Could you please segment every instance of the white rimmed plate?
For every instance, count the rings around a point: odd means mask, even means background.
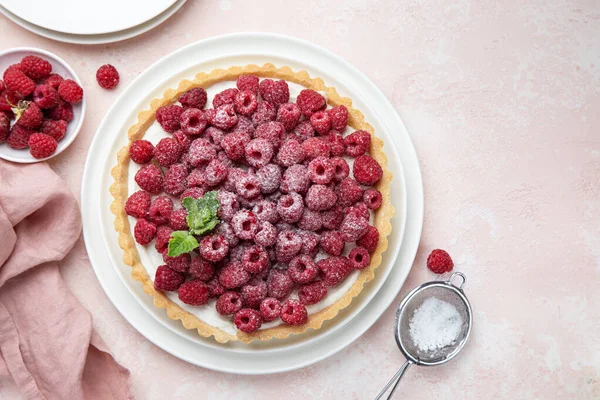
[[[172,354],[194,364],[217,370],[245,374],[260,374],[280,372],[302,367],[328,357],[354,341],[376,321],[396,296],[410,269],[419,242],[423,212],[422,184],[417,158],[406,130],[388,100],[365,76],[338,57],[310,43],[282,36],[263,34],[234,34],[194,43],[160,60],[141,75],[122,94],[110,110],[99,128],[97,137],[103,137],[102,143],[95,138],[84,172],[82,198],[85,242],[94,268],[101,284],[115,305],[130,323],[151,341]],[[107,206],[111,200],[108,188],[112,180],[108,171],[115,162],[116,152],[126,142],[126,128],[134,123],[140,106],[145,107],[167,87],[174,87],[181,79],[213,68],[267,62],[279,65],[288,65],[294,69],[307,69],[311,75],[323,77],[326,84],[335,86],[342,95],[350,95],[384,142],[390,169],[395,177],[392,182],[393,200],[398,212],[393,220],[394,230],[389,238],[390,246],[373,282],[369,283],[351,305],[321,329],[281,341],[275,340],[249,347],[238,343],[218,344],[212,339],[201,338],[195,332],[184,329],[179,322],[168,319],[164,311],[153,306],[152,300],[129,275],[129,267],[123,264],[112,225],[113,217]],[[407,232],[403,241],[404,225]]]

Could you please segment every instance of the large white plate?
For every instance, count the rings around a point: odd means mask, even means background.
[[[110,43],[128,39],[139,35],[159,25],[171,16],[184,4],[186,0],[175,0],[177,1],[160,14],[141,24],[123,30],[102,34],[94,34],[82,35],[66,33],[47,29],[29,22],[12,13],[6,8],[0,5],[0,12],[15,23],[25,29],[44,37],[63,42],[88,45]]]
[[[37,1],[33,6],[31,2],[19,0],[2,0],[2,6],[18,17],[34,25],[47,29],[70,34],[84,35],[95,34],[105,34],[119,31],[139,25],[159,15],[171,6],[177,0],[154,0],[150,1],[142,0],[113,0],[91,1],[69,0]]]
[[[93,141],[85,167],[82,189],[82,210],[84,225],[84,236],[90,259],[100,282],[110,299],[129,322],[152,342],[175,356],[200,366],[222,371],[247,374],[275,373],[302,367],[332,355],[357,339],[379,318],[397,294],[409,271],[416,252],[421,232],[423,212],[423,190],[418,161],[409,136],[394,109],[381,92],[361,73],[341,59],[310,43],[286,37],[266,34],[235,34],[197,42],[162,59],[137,78],[122,94],[107,114]],[[356,106],[366,114],[368,120],[384,140],[390,168],[395,177],[392,183],[394,204],[399,211],[392,221],[395,227],[390,238],[390,245],[374,281],[367,285],[359,297],[335,319],[316,332],[300,335],[290,340],[274,341],[250,347],[233,344],[219,345],[211,339],[200,338],[196,333],[184,329],[179,322],[169,320],[163,311],[154,307],[150,297],[144,294],[139,284],[129,277],[129,268],[122,263],[114,231],[107,223],[113,220],[106,206],[110,201],[108,190],[111,180],[106,166],[114,164],[116,151],[126,142],[126,127],[134,123],[139,104],[147,104],[167,87],[175,86],[182,77],[191,77],[200,70],[265,61],[304,69],[337,87],[341,94],[351,94]],[[403,169],[406,180],[402,183]],[[407,228],[403,239],[403,226]]]

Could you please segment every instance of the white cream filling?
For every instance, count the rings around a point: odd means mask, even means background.
[[[188,305],[180,301],[176,292],[167,292],[167,297],[184,309],[206,323],[235,336],[237,330],[232,318],[220,315],[215,308],[216,299],[211,299],[207,304],[197,307]],[[329,287],[327,297],[320,302],[307,307],[308,315],[314,314],[328,307],[341,298],[352,287],[360,272],[355,270],[345,280],[335,287]],[[154,249],[154,240],[146,246],[142,246],[136,243],[136,247],[139,253],[141,262],[150,277],[154,278],[157,268],[164,263],[162,256]],[[156,120],[146,131],[144,138],[156,145],[161,138],[172,136],[163,131]],[[236,87],[234,81],[224,81],[216,84],[207,89],[208,98],[207,107],[212,104],[213,97],[218,93],[228,88]],[[131,161],[128,172],[128,194],[141,190],[133,178],[140,167]],[[298,95],[305,87],[292,82],[288,82],[290,93],[290,102],[295,102]],[[261,329],[268,329],[282,324],[281,318],[271,322],[262,324]],[[344,253],[346,256],[355,245],[347,243]],[[128,216],[130,225],[133,229],[136,219]],[[349,164],[352,172],[353,158],[345,158]],[[325,257],[325,254],[319,253],[316,258],[320,259]],[[290,297],[297,298],[297,294],[293,293]],[[319,92],[324,96],[325,92]]]

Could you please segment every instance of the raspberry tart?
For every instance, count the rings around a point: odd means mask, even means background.
[[[382,142],[349,99],[340,97],[334,88],[326,86],[321,78],[312,78],[305,72],[267,65],[235,67],[198,74],[193,81],[183,80],[176,89],[168,89],[162,97],[152,101],[148,110],[139,113],[137,123],[128,130],[129,144],[119,152],[117,165],[113,168],[112,207],[124,260],[157,307],[166,309],[168,316],[205,337],[213,336],[218,342],[268,340],[320,328],[325,321],[333,318],[361,292],[365,283],[372,279],[385,251],[394,209],[390,202],[390,179]]]

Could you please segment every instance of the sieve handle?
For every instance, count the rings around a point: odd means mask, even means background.
[[[446,282],[446,283],[456,287],[461,291],[463,287],[466,282],[466,278],[465,275],[460,272],[454,272]],[[456,285],[452,283],[457,277],[461,280],[460,285]]]
[[[413,362],[408,359],[400,368],[389,382],[385,386],[375,399],[376,400],[381,400],[385,394],[388,388],[393,384],[394,384],[390,393],[387,398],[387,400],[391,399],[401,379],[408,368]]]

